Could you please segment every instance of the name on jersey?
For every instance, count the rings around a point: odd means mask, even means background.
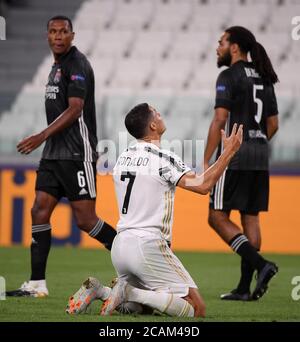
[[[46,91],[45,98],[48,99],[55,100],[56,98],[56,94],[60,93],[59,92],[59,86],[57,86],[47,85],[46,87]]]
[[[128,157],[120,157],[117,163],[117,165],[124,166],[147,166],[149,162],[149,158],[145,157],[138,157],[134,158]]]
[[[245,67],[245,69],[244,67],[247,77],[259,78],[260,77],[258,73],[254,70],[256,69],[250,68]]]

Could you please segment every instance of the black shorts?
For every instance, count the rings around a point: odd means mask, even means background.
[[[268,211],[269,191],[269,171],[243,170],[231,170],[227,169],[223,174],[214,187],[210,194],[210,208],[212,209],[225,211],[238,210],[243,214],[256,215],[261,211]]]
[[[96,198],[96,162],[89,162],[66,160],[53,160],[41,159],[37,172],[37,176],[35,190],[45,192],[53,196],[59,200],[62,197],[66,197],[71,201],[94,199]]]

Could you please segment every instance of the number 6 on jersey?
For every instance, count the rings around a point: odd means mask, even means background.
[[[83,186],[84,188],[86,184],[84,175],[84,171],[78,171],[77,174],[78,183],[79,187],[83,188]]]

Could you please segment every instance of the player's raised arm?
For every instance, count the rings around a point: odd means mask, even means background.
[[[221,130],[221,132],[224,149],[218,160],[201,175],[197,175],[192,172],[186,174],[179,180],[178,186],[187,190],[206,195],[212,188],[218,180],[226,168],[230,161],[234,155],[239,149],[242,143],[243,137],[243,125],[239,125],[238,129],[236,124],[234,124],[230,137],[226,137],[224,130]]]

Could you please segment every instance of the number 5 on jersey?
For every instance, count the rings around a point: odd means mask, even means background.
[[[133,184],[136,177],[136,173],[134,172],[122,172],[120,180],[124,182],[127,177],[129,180],[126,191],[122,208],[122,214],[127,214],[129,203],[131,193]]]
[[[254,118],[255,118],[255,121],[259,124],[261,120],[262,116],[263,108],[263,103],[261,99],[257,97],[257,90],[262,90],[264,89],[263,85],[258,85],[254,84],[253,87],[253,95],[254,101],[257,105],[257,112]]]

